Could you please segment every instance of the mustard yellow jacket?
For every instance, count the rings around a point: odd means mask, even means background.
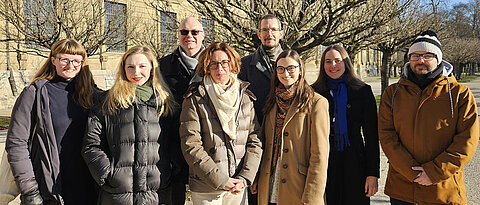
[[[323,97],[315,93],[310,106],[303,111],[298,110],[295,105],[298,105],[298,98],[294,99],[292,105],[288,111],[282,130],[282,139],[280,157],[280,166],[277,205],[294,205],[306,203],[313,205],[323,205],[327,174],[327,170],[329,150],[329,127],[328,101]],[[265,146],[259,173],[258,178],[258,201],[260,205],[267,205],[269,200],[269,182],[271,171],[273,144],[277,106],[273,106],[275,107],[266,115],[263,129],[265,140]]]
[[[416,84],[403,77],[396,83],[391,85],[385,90],[381,100],[379,114],[379,137],[383,150],[389,161],[389,169],[384,193],[393,198],[413,203],[424,204],[467,204],[464,180],[464,167],[474,155],[479,139],[478,114],[474,96],[468,87],[457,82],[454,76],[450,74],[448,77],[444,75],[437,79],[422,91]],[[418,173],[410,168],[414,166],[422,166],[432,182],[432,186],[424,186],[413,182]]]

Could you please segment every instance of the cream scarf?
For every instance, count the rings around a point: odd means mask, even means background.
[[[230,83],[225,86],[218,84],[214,82],[210,75],[206,75],[204,78],[204,84],[207,92],[214,106],[215,110],[217,114],[223,130],[232,140],[236,139],[236,128],[235,115],[240,105],[240,96],[239,98],[240,90],[240,84],[238,80],[234,76],[230,76]]]

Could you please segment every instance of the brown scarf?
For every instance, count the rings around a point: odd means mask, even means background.
[[[273,152],[272,167],[272,174],[275,169],[279,155],[282,141],[282,130],[284,123],[288,110],[292,103],[296,95],[297,87],[297,83],[293,84],[289,89],[285,88],[283,84],[280,83],[275,89],[276,104],[278,109],[277,110],[275,122],[274,143]]]

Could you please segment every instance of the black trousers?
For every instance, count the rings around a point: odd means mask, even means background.
[[[411,203],[399,200],[392,198],[390,198],[390,201],[391,205],[413,205],[415,204]]]

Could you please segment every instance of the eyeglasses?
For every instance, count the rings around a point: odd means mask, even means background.
[[[281,31],[281,29],[279,28],[263,28],[259,30],[263,33],[268,33],[270,31],[272,33],[277,33]]]
[[[198,34],[203,31],[198,30],[180,30],[180,34],[185,36],[189,34],[190,33],[194,36],[200,35]]]
[[[212,69],[214,69],[218,68],[219,63],[220,64],[222,68],[228,68],[230,63],[230,60],[221,60],[223,61],[215,62],[217,61],[213,61],[209,64],[209,68]]]
[[[56,57],[59,59],[60,63],[60,65],[65,66],[69,64],[69,63],[76,67],[80,66],[83,62],[83,60],[74,59],[64,58]]]
[[[299,66],[293,65],[291,65],[286,67],[278,66],[277,65],[276,70],[278,74],[282,74],[285,73],[285,70],[290,74],[294,73]]]
[[[415,53],[410,55],[410,60],[415,61],[420,60],[420,56],[421,57],[426,61],[430,61],[434,59],[435,57],[436,59],[436,55],[431,53],[417,54],[416,55]]]

